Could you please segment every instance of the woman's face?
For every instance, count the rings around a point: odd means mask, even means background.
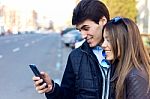
[[[102,46],[102,47],[105,51],[106,55],[106,59],[110,61],[114,59],[114,55],[111,43],[111,40],[109,34],[104,30],[103,38],[104,40],[101,46]]]

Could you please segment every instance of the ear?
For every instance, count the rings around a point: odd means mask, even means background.
[[[104,16],[99,20],[99,24],[104,25],[107,23],[107,20],[105,16]]]

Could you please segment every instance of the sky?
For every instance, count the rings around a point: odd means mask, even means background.
[[[60,24],[60,25],[65,23],[68,18],[71,18],[73,9],[75,6],[75,0],[0,0],[0,2],[14,9],[16,9],[25,13],[26,12],[30,10],[30,9],[34,9],[41,15],[49,16],[54,22],[54,23],[59,24]]]

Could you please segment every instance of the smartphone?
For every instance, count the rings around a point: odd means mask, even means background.
[[[43,79],[43,82],[39,85],[43,85],[41,84],[46,83],[43,78],[39,71],[36,66],[35,64],[31,64],[29,65],[35,76],[40,77],[42,79]],[[45,86],[48,87],[48,85]]]

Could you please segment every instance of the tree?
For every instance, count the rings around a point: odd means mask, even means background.
[[[136,5],[136,0],[102,0],[106,5],[108,8],[109,9],[111,18],[115,17],[116,16],[128,17],[129,18],[135,21],[136,21],[137,12]]]

